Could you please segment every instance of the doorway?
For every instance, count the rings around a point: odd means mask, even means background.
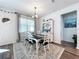
[[[75,34],[77,37],[77,11],[74,11],[66,14],[63,14],[62,17],[63,29],[63,38],[62,42],[69,43],[70,43],[72,47],[72,45],[75,46],[75,45],[73,37]],[[77,42],[77,39],[76,40]]]

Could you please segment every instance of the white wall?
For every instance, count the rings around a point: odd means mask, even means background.
[[[63,33],[63,38],[64,36],[63,41],[71,42],[75,42],[74,41],[72,38],[74,34],[77,34],[77,28],[64,28]]]
[[[52,18],[54,21],[54,42],[59,43],[61,43],[61,40],[63,40],[63,26],[62,22],[61,15],[67,13],[74,11],[77,11],[77,37],[78,35],[77,42],[78,40],[77,48],[79,48],[79,3],[75,4],[74,4],[63,9],[56,12],[52,12],[51,14],[45,16],[40,19],[41,21],[40,20],[41,29],[39,30],[42,30],[42,20],[44,19],[48,19]]]
[[[18,38],[18,33],[17,20],[18,18],[16,14],[12,13],[11,13],[0,11],[0,46],[3,45],[10,44],[11,43],[15,43]],[[9,18],[11,20],[9,21],[4,23],[2,22],[2,18]]]

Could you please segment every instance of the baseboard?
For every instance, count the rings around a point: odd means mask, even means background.
[[[65,43],[63,42],[74,44],[74,42],[70,42],[62,40],[61,43]]]
[[[79,47],[76,47],[76,49],[79,49]]]

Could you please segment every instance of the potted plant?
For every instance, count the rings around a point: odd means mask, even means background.
[[[77,35],[75,33],[72,38],[74,41],[74,45],[76,48],[77,44]]]

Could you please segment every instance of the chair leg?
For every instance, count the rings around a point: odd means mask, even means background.
[[[39,49],[39,43],[37,39],[36,44],[36,51],[37,59],[39,59],[38,53]]]

